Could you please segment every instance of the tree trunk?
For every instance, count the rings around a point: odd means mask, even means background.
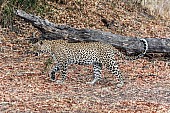
[[[110,44],[117,48],[123,49],[124,50],[128,53],[139,53],[143,51],[144,47],[143,43],[138,39],[142,39],[141,38],[133,37],[129,37],[113,34],[110,32],[106,32],[98,30],[83,29],[79,29],[75,28],[65,25],[59,25],[52,23],[45,19],[45,20],[40,18],[40,17],[32,15],[33,14],[28,14],[25,12],[21,10],[18,10],[14,13],[18,16],[25,19],[26,21],[31,22],[33,26],[39,29],[42,33],[41,37],[39,38],[46,39],[50,39],[48,40],[54,39],[52,40],[62,39],[67,40],[70,42],[83,42],[81,41],[88,42],[97,41]],[[147,40],[149,47],[147,53],[170,53],[170,38],[165,39],[159,38],[144,38]]]

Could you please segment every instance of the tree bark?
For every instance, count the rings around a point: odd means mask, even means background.
[[[28,14],[25,12],[21,10],[18,10],[14,13],[18,16],[26,20],[27,21],[32,23],[32,25],[40,30],[42,34],[39,38],[44,39],[54,40],[61,39],[67,40],[70,42],[90,42],[97,41],[110,44],[117,48],[123,49],[124,50],[128,53],[130,54],[133,53],[139,53],[143,51],[144,47],[143,43],[138,39],[142,39],[138,37],[129,37],[113,34],[110,32],[106,32],[98,30],[84,29],[79,29],[75,28],[65,25],[58,25],[48,21],[48,20],[40,18],[40,17],[32,15],[33,14]],[[144,38],[147,40],[149,47],[147,53],[170,53],[170,38],[163,39],[161,38]]]

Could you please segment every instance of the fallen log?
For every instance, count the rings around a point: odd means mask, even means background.
[[[142,39],[138,37],[129,37],[113,34],[110,32],[106,32],[99,30],[83,29],[79,29],[75,28],[65,25],[58,25],[48,21],[48,20],[40,18],[40,17],[30,14],[27,13],[21,10],[16,10],[15,13],[18,16],[24,19],[28,22],[32,23],[32,25],[40,30],[42,34],[41,35],[39,38],[44,39],[54,40],[61,39],[67,40],[70,42],[88,42],[97,41],[110,44],[117,48],[122,49],[128,53],[128,54],[139,53],[143,51],[144,46],[142,42],[138,39]],[[145,38],[147,41],[149,46],[148,49],[147,53],[170,53],[170,38],[163,38],[165,39],[159,38]]]

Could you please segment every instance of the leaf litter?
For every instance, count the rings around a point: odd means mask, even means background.
[[[20,26],[21,30],[19,34],[12,32],[7,29],[1,29],[0,32],[0,111],[3,112],[44,112],[108,112],[112,113],[127,112],[131,113],[134,112],[146,112],[162,113],[170,112],[170,68],[169,61],[159,60],[158,58],[151,61],[147,58],[143,58],[132,62],[130,61],[125,61],[119,64],[123,75],[124,75],[125,86],[121,88],[115,88],[115,79],[105,68],[102,72],[104,78],[99,82],[93,86],[87,85],[86,82],[92,80],[92,66],[85,66],[73,65],[69,66],[68,77],[64,84],[59,85],[49,80],[48,73],[50,66],[47,68],[45,62],[48,60],[49,56],[45,55],[39,57],[26,53],[29,48],[29,44],[23,41],[15,42],[18,40],[23,40],[38,30],[21,20],[19,20],[15,25]],[[143,10],[140,6],[133,7],[120,0],[108,1],[106,0],[102,1],[98,0],[86,1],[69,0],[66,4],[61,4],[48,1],[49,8],[54,12],[45,13],[43,17],[54,23],[61,24],[67,24],[73,27],[82,28],[98,29],[126,36],[143,37],[158,37],[163,38],[170,37],[170,32],[169,21],[161,19],[157,17],[144,16]],[[101,22],[101,18],[105,18],[109,21],[114,21],[114,25],[108,28]],[[24,25],[26,27],[22,29]]]

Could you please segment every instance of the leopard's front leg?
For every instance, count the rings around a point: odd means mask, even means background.
[[[62,61],[61,63],[57,63],[57,65],[55,65],[53,69],[51,71],[49,75],[50,75],[50,79],[53,81],[56,81],[57,84],[60,84],[64,82],[66,78],[67,70],[67,63],[65,62],[63,63]],[[57,72],[60,71],[61,73],[61,80],[56,80],[55,73],[56,75],[56,71]]]
[[[58,65],[55,65],[52,69],[49,74],[51,82],[52,81],[56,81],[56,77],[55,76],[56,72],[58,72],[60,70]]]

